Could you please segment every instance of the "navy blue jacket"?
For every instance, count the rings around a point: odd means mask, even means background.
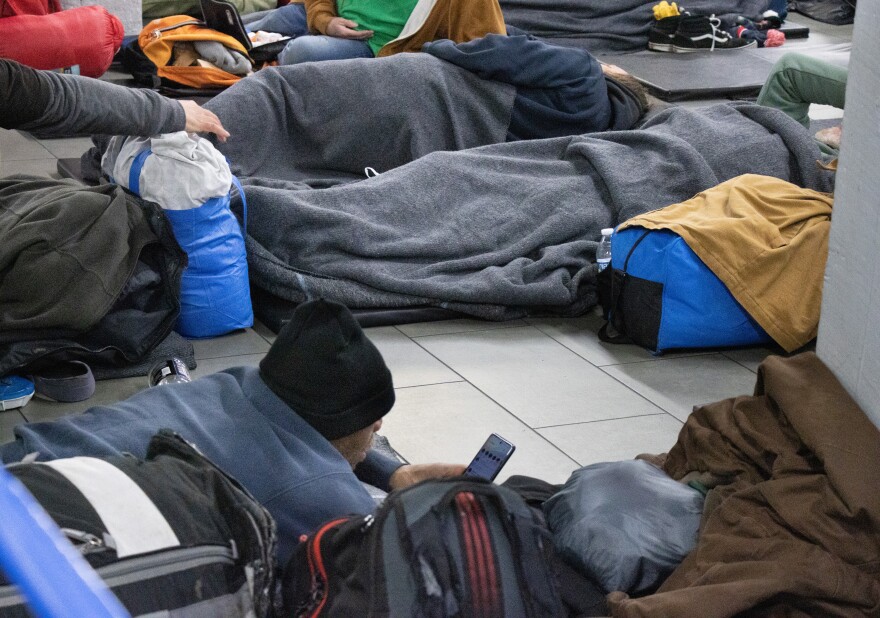
[[[423,51],[468,70],[482,78],[515,85],[517,91],[507,137],[508,141],[566,136],[601,131],[630,129],[641,116],[641,110],[633,94],[612,79],[605,77],[597,60],[585,50],[550,45],[528,35],[490,35],[458,45],[447,39],[424,44]]]

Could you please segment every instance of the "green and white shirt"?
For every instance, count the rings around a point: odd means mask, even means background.
[[[366,41],[375,56],[386,43],[398,37],[419,0],[337,0],[337,11],[339,16],[355,21],[358,25],[358,30],[374,30],[374,35]]]

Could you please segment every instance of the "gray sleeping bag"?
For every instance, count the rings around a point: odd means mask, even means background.
[[[608,592],[621,590],[633,596],[650,592],[657,588],[695,546],[703,507],[704,496],[698,491],[669,477],[665,472],[642,460],[592,464],[575,471],[561,490],[544,503],[543,508],[557,551],[571,566],[595,581]]]

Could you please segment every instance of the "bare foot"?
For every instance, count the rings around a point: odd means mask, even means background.
[[[828,146],[839,150],[841,141],[842,125],[835,126],[820,130],[814,136],[816,140]]]

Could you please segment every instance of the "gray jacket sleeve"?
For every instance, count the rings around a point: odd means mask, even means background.
[[[7,60],[0,60],[0,122],[0,126],[31,131],[43,137],[86,136],[94,134],[114,134],[147,136],[183,130],[185,126],[185,115],[181,104],[151,91],[130,88],[91,78],[35,70]]]

